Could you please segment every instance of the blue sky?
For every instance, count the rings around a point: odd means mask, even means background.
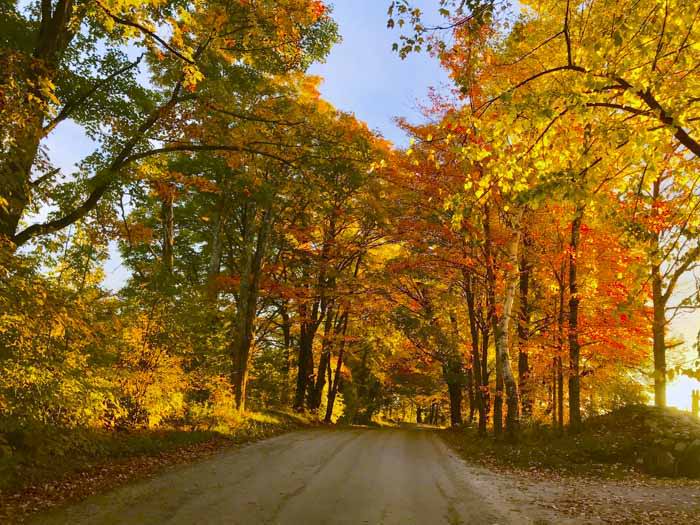
[[[410,56],[403,61],[391,49],[392,43],[398,40],[400,32],[386,28],[388,0],[336,0],[333,4],[333,17],[339,25],[343,42],[334,47],[326,63],[314,65],[310,72],[325,78],[321,90],[324,97],[340,109],[354,112],[358,118],[398,145],[404,145],[408,140],[392,120],[398,116],[408,117],[410,121],[420,119],[419,104],[425,101],[430,87],[445,87],[449,85],[448,77],[436,60],[424,53]],[[424,0],[415,3],[431,12],[435,11],[436,1]]]

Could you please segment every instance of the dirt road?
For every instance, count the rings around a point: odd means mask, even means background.
[[[464,464],[442,441],[429,431],[352,429],[348,430],[317,430],[292,433],[222,454],[207,461],[174,469],[156,478],[125,487],[110,493],[89,499],[79,505],[37,518],[33,523],[62,524],[276,524],[312,525],[319,524],[485,524],[530,523],[529,519],[502,501],[489,484],[480,481],[478,471]]]

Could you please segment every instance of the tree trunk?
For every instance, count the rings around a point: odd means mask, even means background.
[[[511,367],[509,347],[511,317],[518,284],[518,253],[521,235],[517,232],[508,244],[508,254],[509,262],[513,270],[506,274],[506,286],[502,312],[494,326],[496,351],[505,388],[507,409],[506,420],[506,437],[511,441],[517,440],[519,433],[519,400],[517,383]]]
[[[530,390],[530,369],[528,351],[527,345],[529,341],[531,312],[530,309],[530,289],[531,271],[532,265],[529,260],[528,246],[531,243],[529,235],[525,234],[523,242],[524,246],[522,257],[520,258],[519,301],[520,303],[518,325],[518,373],[519,389],[523,418],[529,418],[532,413],[532,402]]]
[[[327,424],[331,422],[334,405],[340,383],[342,365],[344,356],[350,311],[349,307],[346,307],[344,313],[340,318],[340,322],[336,324],[336,328],[335,333],[340,335],[339,349],[334,376],[332,382],[329,374],[329,383],[327,400],[326,413],[324,420]],[[358,277],[362,261],[362,255],[357,257],[353,274],[353,280]]]
[[[12,240],[17,232],[18,225],[30,201],[30,175],[40,143],[39,129],[43,120],[40,115],[36,115],[33,120],[26,122],[26,130],[19,130],[19,137],[16,137],[17,145],[10,148],[4,159],[0,160],[0,236]]]
[[[349,315],[349,310],[347,307],[342,315],[336,314],[336,320],[334,324],[333,337],[334,337],[333,346],[337,343],[339,348],[335,372],[333,374],[330,358],[326,364],[328,379],[327,403],[326,410],[327,422],[331,422],[331,418],[338,389],[340,380],[340,376],[343,360]]]
[[[314,384],[314,366],[313,345],[316,333],[328,310],[327,290],[332,287],[334,283],[333,279],[327,279],[327,274],[330,268],[329,263],[329,254],[335,233],[335,219],[333,215],[329,221],[328,227],[324,231],[324,239],[321,252],[321,264],[316,281],[315,297],[310,310],[307,304],[302,303],[300,307],[301,333],[299,341],[299,353],[297,387],[294,405],[295,410],[300,411],[304,410],[304,403],[307,392],[312,395]],[[323,375],[325,371],[319,367],[319,374]],[[306,289],[311,290],[310,284]]]
[[[164,275],[168,278],[173,277],[174,261],[174,202],[175,186],[171,183],[163,183],[158,189],[160,194],[161,204],[162,238],[162,262]]]
[[[488,353],[490,342],[490,320],[488,312],[481,324],[480,332],[481,338],[481,356],[482,360],[481,365],[481,370],[483,377],[482,395],[484,406],[484,416],[485,420],[484,433],[486,430],[486,426],[491,415],[491,408],[492,402],[490,386],[490,379],[491,373],[488,367]]]
[[[557,278],[558,284],[557,327],[557,354],[555,358],[555,380],[557,381],[556,392],[557,390],[556,406],[558,426],[561,431],[563,431],[564,423],[564,386],[562,357],[564,353],[564,346],[565,298],[566,289],[565,286],[565,280],[566,262],[562,260]]]
[[[471,341],[472,368],[474,377],[474,381],[476,409],[478,413],[478,431],[481,436],[486,435],[488,404],[486,397],[488,390],[488,378],[486,372],[483,368],[481,362],[479,328],[477,318],[477,313],[473,283],[473,277],[465,272],[464,276],[465,292],[468,310]]]
[[[319,408],[322,400],[322,396],[326,381],[326,368],[330,365],[334,323],[333,309],[329,305],[325,319],[322,346],[316,378],[316,383],[311,386],[311,390],[309,394],[308,406],[310,410],[315,411]]]
[[[463,423],[462,414],[463,387],[465,382],[464,365],[462,357],[459,348],[460,342],[457,318],[453,311],[449,314],[450,320],[450,336],[447,343],[448,352],[449,352],[443,365],[443,372],[448,388],[448,392],[450,400],[450,420],[452,428],[459,426]]]
[[[342,335],[339,346],[339,350],[334,375],[332,382],[329,381],[328,396],[327,401],[326,412],[324,420],[327,423],[331,423],[335,400],[338,392],[341,378],[341,372],[346,342],[345,339],[347,331],[349,315],[349,311],[346,310],[343,316],[341,335]]]
[[[231,350],[233,363],[231,378],[234,393],[236,409],[240,412],[245,411],[246,394],[249,366],[249,360],[250,350],[253,340],[253,321],[248,311],[239,313],[240,322],[236,324],[237,328],[234,337]]]
[[[485,236],[484,249],[484,253],[486,261],[487,279],[487,317],[492,326],[497,346],[498,344],[498,330],[499,322],[496,312],[496,304],[495,293],[496,285],[495,264],[491,250],[492,246],[492,242],[490,224],[490,210],[488,206],[484,206],[484,230]],[[495,397],[493,403],[493,422],[494,434],[498,437],[502,435],[503,429],[503,419],[502,415],[503,397],[503,375],[502,354],[496,348],[496,388]]]
[[[462,387],[461,383],[448,383],[448,390],[450,402],[450,423],[453,428],[462,425],[462,414],[461,410],[462,400]]]
[[[653,341],[654,373],[654,398],[655,406],[660,407],[666,407],[666,346],[665,335],[667,322],[665,314],[666,308],[666,302],[664,299],[662,289],[663,284],[660,265],[656,264],[652,264],[651,274],[652,286],[653,308],[653,321],[652,325]]]
[[[469,367],[466,372],[466,387],[469,405],[469,409],[468,424],[471,425],[474,419],[474,415],[476,411],[476,398],[474,388],[474,378],[473,367]]]
[[[46,135],[44,128],[45,115],[41,106],[49,103],[47,96],[42,89],[42,85],[55,80],[60,59],[73,37],[69,25],[81,22],[73,16],[74,8],[74,0],[58,0],[55,6],[43,1],[36,39],[30,38],[37,43],[32,54],[21,60],[24,64],[13,66],[22,70],[27,76],[22,84],[26,93],[21,99],[11,101],[21,107],[15,109],[24,116],[20,121],[10,121],[5,129],[0,129],[0,140],[5,141],[11,137],[12,142],[0,160],[0,236],[12,240],[16,233],[18,225],[31,199],[30,178],[41,141]]]
[[[663,289],[663,278],[659,260],[661,259],[660,248],[660,234],[655,234],[653,241],[651,270],[653,313],[652,333],[653,337],[654,379],[654,399],[656,407],[666,407],[666,346],[665,335],[667,323],[665,314],[667,305]],[[657,178],[654,182],[652,190],[652,196],[655,202],[659,199],[661,179]]]
[[[563,433],[564,423],[564,387],[563,364],[561,357],[557,357],[557,396],[558,424],[559,428]]]
[[[570,430],[575,433],[580,431],[581,425],[580,382],[580,345],[578,329],[580,299],[578,289],[577,272],[578,268],[577,264],[579,251],[580,232],[584,210],[583,205],[578,205],[571,226],[571,237],[569,249],[569,321],[568,332],[569,354],[569,408]]]
[[[313,354],[313,343],[315,331],[310,323],[306,322],[302,322],[301,332],[299,339],[298,366],[297,381],[295,400],[293,406],[295,410],[300,411],[304,410],[304,402],[308,386],[312,379],[314,371]]]
[[[351,421],[361,424],[368,423],[371,419],[370,407],[368,406],[365,414],[358,414],[359,409],[359,405],[364,400],[366,405],[369,405],[369,384],[368,386],[369,372],[367,362],[369,355],[369,346],[364,344],[357,380],[357,399]]]
[[[550,395],[551,409],[552,427],[553,429],[557,428],[557,362],[556,357],[552,359],[551,368],[551,374]]]
[[[231,347],[232,367],[231,380],[234,393],[236,409],[241,412],[245,411],[246,392],[249,367],[250,350],[252,346],[254,337],[254,329],[262,266],[272,219],[271,213],[269,209],[263,213],[256,241],[251,238],[247,242],[247,246],[241,273],[241,280],[238,295],[236,318],[234,325],[234,335]],[[254,220],[254,213],[250,214],[249,222]],[[248,234],[252,237],[252,231]]]
[[[282,320],[281,327],[283,335],[284,353],[285,360],[283,366],[284,384],[282,389],[280,402],[282,406],[288,406],[290,399],[290,383],[291,361],[292,337],[291,332],[292,326],[286,302],[280,306],[280,313]]]
[[[495,436],[500,437],[503,432],[503,408],[504,386],[502,371],[502,357],[497,348],[496,349],[496,357],[495,361],[496,373],[496,385],[493,406],[493,427]],[[495,340],[495,344],[498,344],[497,334]]]

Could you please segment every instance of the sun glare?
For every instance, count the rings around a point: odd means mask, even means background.
[[[693,390],[700,390],[700,382],[694,379],[682,376],[668,384],[667,389],[667,405],[684,410],[691,410],[691,398]]]

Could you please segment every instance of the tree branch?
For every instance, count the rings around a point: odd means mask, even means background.
[[[139,142],[151,128],[181,100],[180,95],[182,82],[178,82],[173,89],[171,97],[165,104],[153,111],[121,149],[108,167],[97,174],[89,181],[94,187],[84,202],[60,218],[42,223],[36,223],[24,229],[12,238],[16,246],[21,246],[34,237],[56,232],[86,216],[97,204],[102,197],[108,190],[113,181],[114,176],[127,164],[128,157]]]
[[[694,249],[687,253],[679,267],[674,271],[667,285],[666,291],[663,295],[663,299],[667,302],[672,294],[678,281],[682,276],[700,257],[700,243]]]
[[[97,4],[105,13],[108,16],[116,23],[137,29],[162,45],[166,49],[182,60],[190,64],[194,65],[195,61],[185,56],[180,52],[169,44],[162,38],[155,33],[154,31],[150,30],[143,25],[137,22],[123,18],[113,13],[98,0],[95,0]]]
[[[219,113],[238,119],[242,120],[272,124],[276,124],[288,126],[296,126],[302,124],[304,121],[295,121],[293,122],[281,120],[269,119],[253,115],[247,115],[232,111],[219,108],[212,105],[207,106],[213,111]]]
[[[45,136],[53,130],[59,123],[68,118],[74,109],[94,95],[95,93],[117,77],[138,66],[144,57],[143,53],[136,61],[130,63],[101,80],[96,83],[89,89],[80,95],[75,99],[68,101],[63,107],[56,117],[44,127],[42,131]]]
[[[125,165],[138,160],[157,155],[178,152],[199,152],[203,151],[214,152],[235,152],[252,154],[270,158],[290,167],[296,167],[293,162],[271,153],[254,149],[246,146],[239,146],[220,144],[213,145],[211,144],[175,144],[177,145],[166,146],[135,154],[125,160]]]

